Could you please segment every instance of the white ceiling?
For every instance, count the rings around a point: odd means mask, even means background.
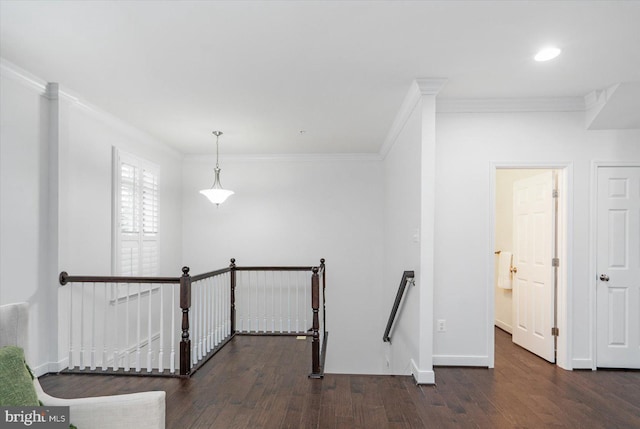
[[[84,100],[115,115],[185,153],[212,153],[215,145],[211,130],[222,130],[221,153],[377,153],[414,78],[449,78],[439,97],[450,98],[578,97],[623,82],[640,82],[640,2],[482,1],[343,1],[305,2],[261,1],[0,1],[0,56],[47,81],[56,82],[81,95]],[[564,50],[560,57],[546,64],[531,60],[537,49],[552,42]]]

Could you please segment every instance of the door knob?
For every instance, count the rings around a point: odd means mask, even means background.
[[[599,277],[600,280],[603,281],[608,282],[610,278],[609,277],[609,276],[605,274],[601,274]]]
[[[510,272],[513,273],[517,273],[518,270],[517,267],[513,266],[510,268]]]

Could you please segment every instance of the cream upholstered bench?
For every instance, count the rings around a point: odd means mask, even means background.
[[[39,400],[46,406],[70,406],[70,422],[80,429],[115,429],[125,428],[148,429],[165,429],[165,391],[155,391],[109,396],[69,399],[55,398],[45,393],[35,377],[33,382]],[[26,350],[28,343],[28,303],[18,303],[0,306],[0,347],[15,346],[22,348],[27,356]]]

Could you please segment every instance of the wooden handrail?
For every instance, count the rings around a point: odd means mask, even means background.
[[[237,271],[312,271],[314,267],[310,266],[243,266],[241,267],[239,266],[234,268]]]
[[[176,284],[180,283],[180,277],[153,277],[131,276],[71,276],[66,272],[64,271],[59,274],[59,281],[60,285],[65,285],[68,283],[77,283],[81,282],[94,283],[146,283],[169,284]]]
[[[226,268],[220,269],[201,274],[194,276],[191,277],[192,282],[195,282],[203,280],[207,278],[212,277],[232,271],[232,267],[228,267]]]
[[[390,332],[396,316],[398,310],[406,287],[407,282],[414,279],[415,275],[414,271],[404,271],[402,277],[396,296],[391,313],[389,317],[383,337],[383,342],[390,342]]]

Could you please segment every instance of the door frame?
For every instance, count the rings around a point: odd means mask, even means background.
[[[496,170],[501,169],[542,169],[558,171],[558,189],[560,197],[558,208],[558,256],[560,260],[556,300],[557,316],[557,324],[560,334],[557,338],[557,352],[556,365],[564,369],[572,370],[572,327],[570,322],[572,318],[572,300],[573,230],[573,162],[497,162],[491,161],[490,166],[490,195],[489,199],[490,209],[489,226],[488,231],[490,235],[488,240],[490,247],[487,251],[487,267],[494,267],[495,261],[496,206]],[[495,341],[494,334],[495,312],[495,274],[493,268],[488,269],[487,292],[488,321],[487,328],[487,344],[489,367],[493,369],[495,360]]]
[[[589,251],[589,289],[590,311],[590,329],[592,370],[597,370],[597,216],[598,194],[598,168],[623,167],[640,167],[640,161],[625,162],[623,161],[592,161],[591,166],[591,179],[590,224]]]

